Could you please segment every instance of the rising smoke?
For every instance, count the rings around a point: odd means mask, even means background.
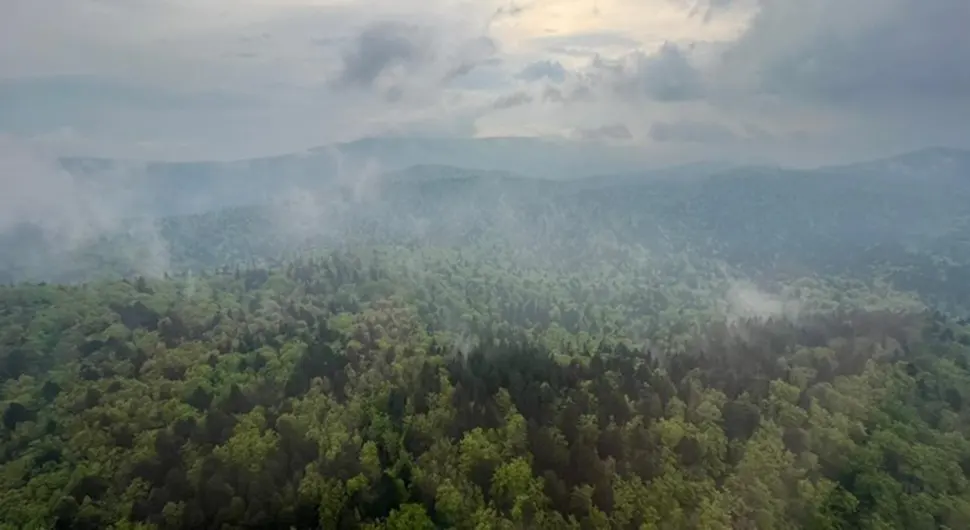
[[[51,270],[69,268],[72,257],[106,238],[114,238],[125,243],[118,258],[126,260],[132,272],[147,275],[160,275],[169,270],[170,261],[167,243],[159,232],[153,220],[137,214],[150,202],[143,186],[143,172],[136,166],[117,166],[90,174],[78,175],[62,167],[57,156],[42,145],[9,136],[0,135],[0,258],[2,270],[23,269],[18,272],[26,278],[45,279]]]

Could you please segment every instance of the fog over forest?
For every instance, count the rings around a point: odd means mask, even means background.
[[[433,0],[53,1],[10,0],[0,10],[0,528],[11,529],[706,529],[970,529],[970,54],[966,1],[622,0]]]

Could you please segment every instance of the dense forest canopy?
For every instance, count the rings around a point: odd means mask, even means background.
[[[69,240],[28,223],[0,234],[0,528],[283,528],[872,529],[970,528],[970,258],[970,156],[963,152],[933,151],[868,164],[813,170],[741,168],[704,174],[628,175],[564,181],[530,179],[504,172],[424,166],[352,180],[305,181],[261,201],[121,223]]]

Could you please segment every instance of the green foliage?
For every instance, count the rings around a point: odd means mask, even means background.
[[[78,285],[20,285],[0,288],[0,411],[0,521],[12,528],[614,528],[619,529],[966,528],[970,516],[970,328],[946,316],[924,310],[915,297],[885,284],[818,275],[755,287],[722,263],[682,253],[658,256],[627,246],[618,257],[575,261],[569,267],[522,259],[523,253],[497,244],[456,248],[387,246],[308,255],[271,266],[258,265],[159,279],[108,280]]]

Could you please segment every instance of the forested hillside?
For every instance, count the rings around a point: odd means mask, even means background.
[[[559,182],[532,180],[505,173],[427,167],[279,196],[266,204],[158,219],[149,226],[101,234],[68,248],[29,225],[4,235],[0,321],[0,528],[168,529],[185,528],[728,529],[969,528],[970,520],[970,294],[966,207],[970,184],[953,169],[913,157],[875,165],[810,171],[736,170],[711,176]]]
[[[569,182],[532,179],[506,172],[423,165],[388,173],[359,172],[336,178],[304,173],[294,181],[293,168],[266,160],[250,168],[232,185],[232,166],[222,168],[221,184],[213,184],[209,169],[194,176],[180,167],[173,182],[157,180],[149,187],[152,208],[174,211],[191,204],[213,206],[212,196],[256,194],[262,203],[161,218],[135,218],[115,200],[90,206],[105,209],[107,221],[66,242],[30,224],[0,233],[0,284],[24,280],[70,282],[101,277],[147,275],[274,262],[310,250],[362,244],[445,247],[490,245],[496,240],[537,251],[529,258],[559,264],[596,258],[603,246],[639,247],[656,254],[677,253],[704,260],[719,260],[756,278],[795,278],[808,274],[840,275],[867,281],[880,276],[906,290],[915,290],[948,310],[961,311],[962,294],[970,282],[970,212],[970,152],[929,150],[891,159],[849,166],[806,171],[747,167],[709,174],[710,168],[684,168],[646,174],[593,177]]]

